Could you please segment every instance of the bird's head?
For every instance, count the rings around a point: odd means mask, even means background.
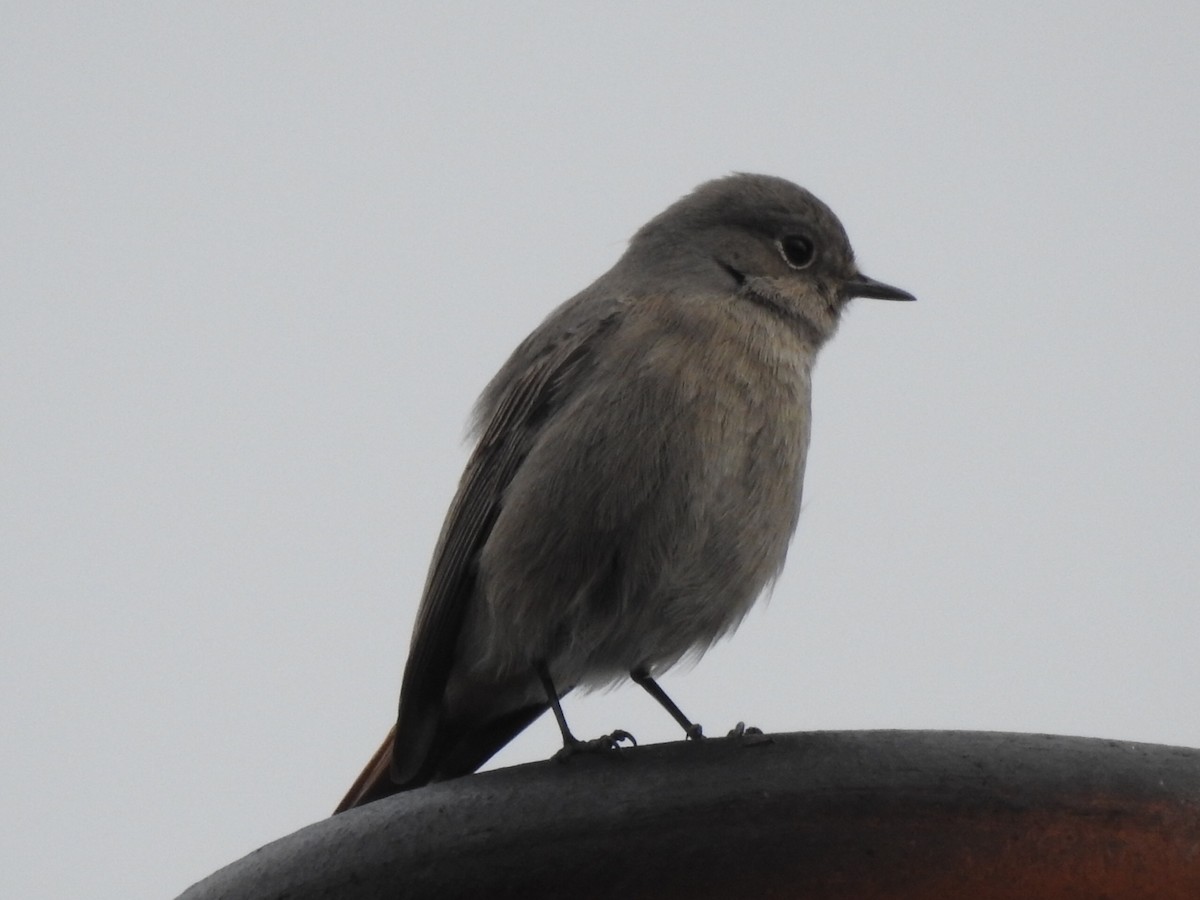
[[[845,230],[830,208],[805,189],[783,179],[765,175],[738,174],[704,183],[646,224],[632,239],[627,257],[643,271],[649,266],[688,292],[726,290],[735,298],[759,304],[808,332],[817,344],[834,334],[842,308],[854,297],[914,301],[910,293],[867,277],[859,271]]]

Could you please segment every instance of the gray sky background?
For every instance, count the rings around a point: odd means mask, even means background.
[[[940,728],[1052,732],[1200,746],[1198,379],[1200,203],[1200,14],[1194,4],[693,4],[308,4],[7,4],[0,9],[0,422],[3,599],[0,895],[169,898],[222,864],[328,814],[388,728],[427,560],[466,455],[462,429],[474,397],[511,349],[549,310],[611,265],[636,227],[700,181],[735,170],[775,173],[806,185],[840,213],[867,273],[914,291],[917,305],[858,301],[819,363],[805,509],[784,577],[733,638],[663,684],[713,734],[742,719],[770,730]],[[675,726],[640,690],[628,687],[566,704],[581,735],[624,726],[644,741],[676,740]],[[558,744],[549,718],[505,750],[498,764],[545,758]]]

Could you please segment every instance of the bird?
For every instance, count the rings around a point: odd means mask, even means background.
[[[697,658],[734,628],[780,573],[799,517],[811,422],[811,373],[818,351],[833,335],[851,298],[913,301],[913,294],[861,274],[845,230],[831,209],[809,191],[781,177],[740,173],[706,181],[638,229],[613,267],[555,310],[519,344],[482,393],[473,415],[474,447],[440,532],[414,626],[395,725],[335,812],[435,782],[470,774],[548,709],[554,710],[566,751],[615,746],[630,735],[622,731],[584,742],[570,733],[559,700],[571,690],[603,688],[629,677],[653,695],[694,739],[703,733],[664,693],[655,679],[680,660]]]

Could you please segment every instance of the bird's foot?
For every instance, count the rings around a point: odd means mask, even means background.
[[[572,738],[565,742],[563,747],[552,757],[555,761],[564,762],[574,755],[585,753],[607,754],[616,752],[622,748],[622,741],[628,741],[631,747],[637,746],[637,742],[633,735],[626,731],[618,729],[610,733],[594,739],[584,741]]]
[[[730,730],[727,736],[729,738],[738,738],[744,746],[751,746],[766,743],[771,743],[773,740],[760,729],[753,726],[747,727],[744,722],[738,722],[736,726]]]
[[[692,723],[685,731],[686,739],[699,741],[705,738],[701,725],[698,723]]]

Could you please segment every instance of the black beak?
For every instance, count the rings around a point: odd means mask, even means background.
[[[843,283],[843,293],[847,299],[855,297],[902,301],[915,301],[916,297],[906,291],[857,273],[855,277]]]

